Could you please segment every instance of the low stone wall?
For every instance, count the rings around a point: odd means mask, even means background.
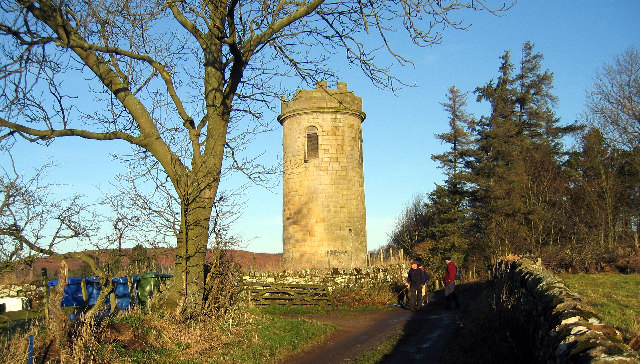
[[[44,298],[45,294],[45,288],[41,286],[37,286],[33,284],[13,285],[0,285],[0,298],[5,298],[24,297],[28,298],[30,302],[30,306],[37,309]]]
[[[369,288],[378,286],[382,284],[391,284],[395,282],[401,284],[405,281],[407,272],[409,268],[406,264],[392,264],[393,265],[367,267],[365,268],[341,269],[337,268],[331,269],[314,269],[294,271],[295,270],[273,271],[248,271],[244,273],[243,280],[247,283],[253,283],[257,282],[264,283],[301,284],[324,285],[330,291],[336,288]]]
[[[527,259],[514,261],[502,261],[495,265],[492,271],[492,282],[497,304],[495,308],[501,312],[505,322],[521,333],[520,341],[533,343],[532,353],[537,356],[536,361],[543,363],[597,363],[601,362],[626,363],[640,363],[640,356],[624,343],[620,333],[612,327],[604,324],[597,316],[579,297],[568,289],[563,281],[544,269],[539,264]]]

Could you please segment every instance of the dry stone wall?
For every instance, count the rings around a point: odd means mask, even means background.
[[[7,285],[0,285],[0,298],[6,298],[25,297],[30,301],[30,306],[34,308],[38,308],[45,295],[45,288],[34,284],[28,284],[18,285],[11,284]]]
[[[330,291],[337,288],[366,288],[377,287],[383,284],[403,283],[409,268],[406,264],[394,264],[392,265],[348,269],[344,268],[270,271],[251,271],[245,272],[243,279],[245,283],[299,284],[320,285],[326,286]]]
[[[624,343],[620,333],[612,327],[603,323],[591,309],[583,302],[579,296],[568,289],[562,280],[527,258],[515,261],[502,261],[495,265],[492,271],[492,282],[496,297],[500,297],[497,309],[502,311],[505,321],[518,328],[526,340],[534,345],[533,352],[537,355],[536,362],[549,363],[640,363],[640,356]]]

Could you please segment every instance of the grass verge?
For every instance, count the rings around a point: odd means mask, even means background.
[[[268,309],[253,308],[239,311],[221,321],[205,321],[185,323],[175,322],[167,318],[152,314],[122,316],[119,320],[133,324],[149,346],[143,350],[129,351],[122,347],[116,347],[115,356],[110,362],[122,362],[191,363],[272,363],[308,345],[323,339],[334,328],[329,325],[297,318],[290,319],[282,317],[283,309]],[[302,313],[305,309],[297,308],[295,312]],[[105,358],[106,351],[100,356]]]
[[[84,325],[74,333],[72,343],[63,361],[78,363],[152,363],[273,363],[288,355],[325,338],[334,329],[332,325],[308,320],[298,317],[287,318],[282,316],[286,309],[238,308],[224,317],[186,321],[179,320],[163,312],[134,310],[107,319],[98,326]],[[0,357],[15,359],[9,362],[26,362],[28,335],[35,334],[36,361],[40,362],[51,337],[43,327],[20,331],[0,343]],[[288,313],[296,316],[318,312],[317,308],[295,308]]]
[[[404,337],[406,335],[405,331],[401,328],[394,334],[390,336],[381,343],[376,347],[369,351],[365,353],[359,358],[353,361],[352,364],[373,364],[381,362],[384,357],[392,353],[403,336]]]
[[[599,273],[597,274],[564,274],[560,275],[569,289],[580,295],[583,299],[605,323],[614,327],[622,332],[627,343],[636,336],[640,334],[640,274]]]
[[[70,328],[69,343],[64,342],[63,350],[57,349],[54,335],[42,323],[36,327],[22,329],[0,343],[0,357],[15,358],[15,362],[26,361],[25,343],[30,331],[35,337],[35,360],[42,363],[44,356],[65,362],[90,363],[239,363],[274,363],[324,339],[336,327],[332,324],[313,321],[312,315],[325,314],[348,315],[356,311],[386,309],[386,304],[395,294],[387,285],[363,290],[352,289],[335,292],[336,305],[331,307],[303,306],[283,306],[249,307],[242,303],[232,307],[229,312],[216,318],[183,320],[170,313],[137,308],[97,322],[67,324]]]

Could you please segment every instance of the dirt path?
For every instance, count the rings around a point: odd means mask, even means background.
[[[367,351],[377,346],[388,337],[397,333],[399,329],[403,329],[404,334],[390,353],[383,358],[379,363],[407,363],[411,362],[430,363],[438,363],[440,355],[446,344],[455,335],[460,323],[463,319],[466,306],[473,297],[471,292],[460,292],[462,308],[455,310],[446,310],[442,293],[438,291],[431,299],[429,304],[418,311],[411,311],[398,307],[385,311],[360,312],[347,315],[326,315],[307,317],[306,318],[335,324],[339,327],[327,338],[322,342],[309,348],[302,352],[283,359],[280,363],[294,364],[311,363],[325,363],[329,364],[349,362],[360,357]]]
[[[361,312],[348,315],[331,316],[327,315],[307,317],[311,319],[335,324],[339,327],[322,342],[302,352],[286,358],[281,361],[282,364],[295,364],[324,363],[329,364],[340,363],[357,358],[380,343],[387,337],[393,334],[411,319],[414,313],[400,308],[395,308],[388,311],[375,311]]]

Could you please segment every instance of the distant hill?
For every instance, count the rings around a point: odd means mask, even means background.
[[[120,260],[119,267],[114,269],[122,271],[133,265],[138,265],[137,270],[146,271],[155,271],[163,273],[173,273],[173,268],[175,264],[176,252],[174,248],[146,248],[141,258],[139,249],[136,253],[133,249],[93,251],[84,252],[96,258],[102,267],[107,260],[109,256],[118,256]],[[0,283],[18,283],[36,280],[40,280],[42,268],[47,268],[49,278],[56,277],[60,262],[57,258],[46,257],[37,258],[31,267],[23,265],[12,271],[4,274],[0,278]],[[282,253],[257,253],[241,250],[227,250],[227,258],[239,264],[243,269],[268,270],[282,270]],[[80,258],[67,259],[70,276],[84,276],[91,275],[86,264]],[[207,251],[207,260],[213,259],[213,251]]]

